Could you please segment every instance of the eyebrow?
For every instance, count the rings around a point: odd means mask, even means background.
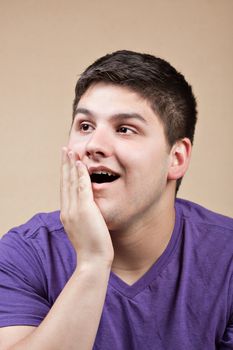
[[[118,113],[111,115],[110,119],[122,119],[135,119],[139,120],[144,123],[147,124],[147,123],[146,119],[141,116],[140,114],[132,112],[132,113],[121,112],[119,113]],[[93,112],[85,108],[77,108],[75,115],[75,116],[80,113],[80,114],[84,114],[91,117],[94,117],[95,115]]]

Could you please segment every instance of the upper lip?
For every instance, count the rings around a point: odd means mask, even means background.
[[[88,167],[89,175],[94,174],[92,173],[100,172],[100,171],[104,173],[108,173],[116,176],[120,176],[120,174],[114,170],[111,169],[107,167],[103,166],[99,165],[101,166],[94,166]]]

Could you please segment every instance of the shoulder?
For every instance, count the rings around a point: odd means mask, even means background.
[[[0,270],[1,274],[0,278],[10,279],[10,285],[17,275],[23,281],[27,281],[28,285],[33,285],[38,290],[43,284],[43,289],[52,295],[57,295],[64,285],[72,272],[76,263],[76,259],[75,252],[65,232],[62,224],[60,220],[60,212],[57,211],[49,213],[38,213],[25,223],[17,227],[13,228],[2,237],[0,241]]]
[[[217,254],[224,251],[224,255],[228,255],[228,259],[232,259],[233,253],[233,219],[229,217],[216,213],[190,201],[180,199],[176,199],[176,211],[181,220],[183,237],[190,247],[196,246],[199,253],[209,250],[209,249]]]
[[[20,261],[25,263],[27,259],[31,259],[31,262],[43,262],[50,257],[55,255],[51,252],[61,251],[68,254],[71,248],[70,243],[60,220],[60,212],[58,211],[48,213],[39,213],[35,215],[29,220],[23,224],[8,231],[0,240],[0,264],[4,261]]]
[[[55,212],[45,213],[38,213],[21,225],[12,228],[7,234],[11,232],[16,232],[26,239],[29,238],[38,232],[39,229],[43,228],[47,230],[48,231],[53,231],[58,230],[63,228],[62,224],[60,220],[60,211],[53,211]],[[4,234],[3,239],[5,236]]]
[[[51,233],[59,231],[64,231],[63,226],[60,220],[60,211],[55,211],[50,213],[40,213],[36,214],[30,219],[26,222],[21,225],[11,228],[7,233],[3,235],[0,241],[1,243],[6,241],[10,239],[10,237],[14,236],[14,239],[22,239],[23,241],[27,241],[38,238],[40,235],[41,237],[45,236],[45,233]]]
[[[176,199],[175,204],[177,211],[184,220],[188,221],[194,225],[203,226],[208,227],[213,229],[215,228],[221,231],[228,231],[233,233],[233,218],[228,217],[210,210],[200,205],[187,200],[181,199]]]
[[[72,248],[67,236],[60,221],[60,212],[53,212],[51,213],[40,213],[35,215],[25,223],[12,229],[1,238],[0,245],[0,326],[19,325],[27,324],[32,325],[38,325],[46,315],[54,301],[57,297],[71,274],[75,263],[75,257],[72,253]]]
[[[195,302],[206,310],[208,309],[207,315],[214,314],[216,320],[225,318],[227,321],[233,313],[233,219],[229,217],[216,213],[199,205],[186,200],[176,199],[176,212],[181,221],[180,230],[181,236],[179,254],[179,263],[181,267],[181,272],[184,276],[183,281],[188,284],[190,294]]]

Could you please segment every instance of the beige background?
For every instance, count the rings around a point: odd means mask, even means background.
[[[232,113],[233,102],[233,0],[117,0],[85,0],[0,0],[0,138],[1,142],[0,153],[1,166],[0,179],[0,235],[12,227],[22,223],[38,211],[50,211],[59,208],[59,183],[60,149],[66,142],[71,119],[71,109],[74,87],[77,77],[88,64],[101,55],[122,48],[147,52],[163,57],[172,63],[178,70],[182,71],[193,86],[199,105],[199,118],[191,166],[178,195],[200,203],[209,208],[227,215],[233,215],[232,137],[233,131]]]

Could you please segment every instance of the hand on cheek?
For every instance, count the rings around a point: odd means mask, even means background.
[[[101,259],[106,262],[111,264],[113,257],[113,249],[110,235],[103,217],[94,201],[91,182],[87,167],[82,162],[73,151],[66,147],[62,148],[61,177],[61,187],[60,191],[61,195],[61,214],[60,216],[66,232],[78,255],[79,264],[84,263],[92,263],[97,259]]]

